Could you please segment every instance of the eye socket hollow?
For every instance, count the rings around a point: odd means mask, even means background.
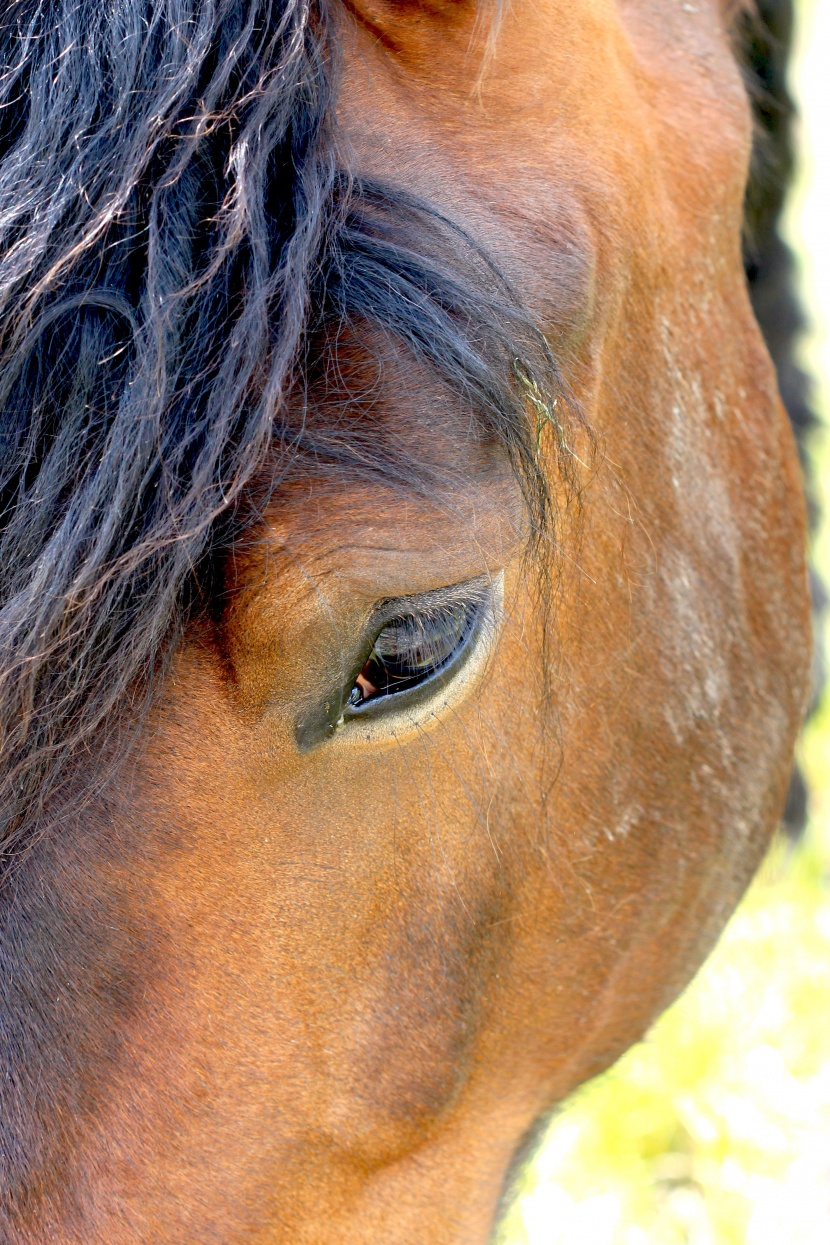
[[[481,617],[487,598],[486,585],[464,585],[463,595],[459,588],[444,590],[399,613],[385,623],[376,636],[370,653],[356,678],[347,701],[348,708],[354,709],[414,689],[445,670],[466,647]]]

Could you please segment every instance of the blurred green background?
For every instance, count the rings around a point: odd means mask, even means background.
[[[688,990],[643,1041],[606,1074],[579,1091],[559,1113],[503,1227],[499,1245],[830,1245],[830,693],[804,733],[799,752],[812,794],[808,834],[796,848],[779,840],[708,962]],[[802,344],[802,363],[816,381],[815,404],[825,424],[811,446],[825,515],[812,555],[826,582],[830,584],[830,128],[830,0],[801,0],[791,85],[801,111],[799,176],[789,207],[785,230],[800,259],[802,292],[811,327]]]

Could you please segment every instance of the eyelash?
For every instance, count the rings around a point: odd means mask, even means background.
[[[394,617],[386,623],[375,638],[372,649],[351,690],[347,704],[353,710],[414,689],[425,683],[450,665],[467,644],[481,615],[485,600],[483,591],[471,596],[468,590],[464,597],[439,598],[433,602],[426,602],[418,609]]]

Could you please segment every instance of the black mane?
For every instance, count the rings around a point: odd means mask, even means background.
[[[332,114],[337,57],[324,4],[302,0],[10,0],[0,18],[0,731],[0,852],[8,861],[60,796],[82,799],[75,759],[104,737],[110,758],[124,748],[118,725],[126,702],[147,704],[188,619],[202,606],[216,546],[233,537],[244,491],[270,461],[272,484],[297,456],[343,461],[354,448],[303,424],[301,400],[304,350],[331,324],[373,324],[429,365],[474,415],[481,436],[504,446],[523,485],[534,530],[545,525],[547,498],[525,412],[526,385],[548,394],[557,381],[544,342],[487,260],[447,222],[398,191],[355,180],[336,164]],[[394,475],[390,455],[368,466]]]
[[[811,404],[811,381],[798,365],[795,350],[806,324],[797,294],[797,276],[794,256],[780,235],[780,222],[795,168],[794,133],[795,108],[788,88],[787,70],[793,41],[794,6],[792,0],[755,0],[742,25],[740,53],[745,65],[748,88],[755,116],[756,128],[752,167],[746,200],[745,266],[753,307],[776,370],[780,392],[795,433],[805,479],[811,530],[818,522],[818,505],[813,484],[809,444],[818,422]],[[807,814],[807,791],[799,769],[795,769],[784,814],[784,827],[795,836],[804,828]],[[819,620],[827,607],[826,589],[814,570],[811,575],[814,616]],[[814,628],[817,651],[815,698],[825,682],[824,656],[820,648],[820,628]]]

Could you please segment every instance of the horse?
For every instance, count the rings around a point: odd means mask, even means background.
[[[694,974],[748,882],[780,817],[808,685],[809,613],[799,461],[747,285],[742,227],[764,67],[753,9],[725,0],[183,0],[7,0],[0,21],[0,336],[1,534],[0,1238],[9,1245],[278,1242],[350,1245],[485,1242],[553,1107],[637,1039]]]

